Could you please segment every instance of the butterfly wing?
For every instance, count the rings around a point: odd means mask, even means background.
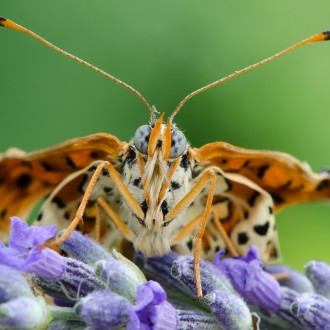
[[[210,164],[218,166],[225,172],[238,174],[249,179],[268,192],[272,197],[274,201],[274,206],[276,211],[285,206],[295,203],[316,200],[325,200],[330,199],[330,174],[325,172],[317,173],[312,172],[308,165],[285,153],[277,152],[252,150],[236,147],[227,143],[221,142],[216,142],[205,145],[198,149],[193,149],[192,151],[201,164]]]
[[[0,234],[8,231],[9,227],[9,216],[15,215],[26,218],[38,201],[43,198],[48,194],[63,180],[69,175],[87,166],[96,160],[108,160],[114,163],[118,161],[127,148],[129,144],[120,141],[114,136],[107,134],[100,133],[80,138],[73,139],[59,145],[44,150],[28,153],[15,149],[10,149],[5,153],[0,156]]]
[[[220,226],[222,226],[231,240],[239,254],[244,255],[247,253],[251,242],[259,249],[260,256],[265,263],[279,259],[279,251],[277,235],[273,210],[273,201],[270,195],[262,188],[247,178],[238,174],[225,172],[218,166],[210,165],[201,171],[211,170],[217,175],[217,179],[210,217],[207,221],[206,228],[202,241],[202,257],[208,259],[212,259],[217,251],[225,249],[226,245],[222,235]],[[186,216],[186,223],[188,223],[198,215],[203,213],[208,192],[206,188],[188,209]],[[193,246],[193,237],[195,236],[197,228],[182,242],[180,247],[192,252]],[[194,180],[199,180],[197,176]]]

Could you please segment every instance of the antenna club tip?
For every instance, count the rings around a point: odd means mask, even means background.
[[[324,40],[330,40],[330,30],[328,30],[323,32],[322,33],[324,37]]]
[[[7,19],[1,16],[0,17],[0,26],[4,26],[4,22],[8,21],[7,20]]]

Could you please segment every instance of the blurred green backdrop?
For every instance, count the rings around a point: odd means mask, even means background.
[[[35,0],[23,1],[1,0],[0,14],[29,28],[64,49],[100,67],[135,87],[160,111],[169,114],[181,99],[190,92],[208,83],[264,58],[310,35],[330,28],[330,0],[320,0],[315,3],[309,0],[290,0],[267,1],[257,0],[214,1],[204,0],[156,1],[70,0]],[[302,160],[306,160],[316,171],[330,165],[329,121],[330,43],[322,43],[307,46],[267,65],[206,92],[188,102],[176,119],[193,146],[197,147],[212,141],[226,141],[245,148],[278,150],[290,153]],[[126,90],[92,71],[56,53],[29,37],[16,31],[0,29],[1,111],[0,150],[15,146],[29,151],[46,147],[71,138],[98,132],[108,132],[126,141],[131,138],[137,126],[148,122],[148,113],[138,99]],[[329,236],[330,230],[330,209],[328,205],[316,203],[289,208],[282,212],[277,219],[284,262],[299,269],[310,259],[330,260]]]

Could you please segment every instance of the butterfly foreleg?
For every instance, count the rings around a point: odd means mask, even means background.
[[[111,207],[107,201],[102,197],[98,197],[97,201],[97,205],[99,205],[109,217],[113,222],[121,233],[128,241],[133,242],[135,241],[136,237],[135,235],[119,216],[116,213]]]
[[[83,217],[87,204],[90,199],[92,193],[98,179],[102,173],[105,168],[108,172],[115,186],[127,205],[134,214],[141,219],[144,218],[144,214],[140,206],[136,201],[127,188],[121,179],[120,175],[111,163],[107,161],[102,161],[96,168],[87,186],[77,211],[73,220],[67,228],[65,232],[62,236],[50,243],[52,245],[59,245],[65,241],[76,228],[79,223],[83,221]],[[129,234],[124,229],[124,233],[126,233],[132,240],[132,235],[130,235],[134,233]]]
[[[80,203],[77,211],[74,218],[68,227],[63,235],[55,240],[46,244],[53,246],[62,244],[71,234],[77,227],[80,222],[83,222],[83,216],[88,202],[98,179],[101,174],[104,167],[108,165],[109,162],[105,161],[99,164],[96,168],[87,186],[84,194]]]
[[[200,275],[200,266],[199,266],[201,250],[201,243],[203,235],[205,231],[207,220],[210,214],[212,205],[213,198],[215,191],[217,177],[215,173],[212,169],[207,169],[201,176],[197,182],[192,188],[172,209],[165,217],[165,223],[172,221],[179,215],[196,199],[207,184],[211,184],[210,185],[206,201],[205,207],[202,213],[198,218],[200,225],[196,235],[196,239],[194,249],[194,271],[197,296],[198,300],[202,298],[202,291]],[[178,233],[175,237],[180,236]],[[195,220],[197,223],[197,218]]]

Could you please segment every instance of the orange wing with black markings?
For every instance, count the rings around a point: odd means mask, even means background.
[[[301,202],[317,200],[326,200],[330,199],[330,175],[325,172],[318,173],[312,172],[308,165],[285,153],[277,152],[252,150],[236,147],[224,142],[217,142],[204,145],[198,149],[193,149],[196,158],[203,164],[212,164],[220,167],[224,172],[235,173],[239,174],[251,180],[268,192],[273,198],[276,211],[285,206],[296,203]]]
[[[7,232],[9,228],[9,216],[14,214],[22,217],[26,217],[37,202],[48,194],[66,177],[70,174],[84,168],[96,160],[108,160],[115,163],[127,149],[128,144],[124,142],[120,142],[115,136],[101,133],[79,138],[73,139],[53,147],[44,150],[28,153],[14,149],[10,149],[0,157],[0,232]]]

